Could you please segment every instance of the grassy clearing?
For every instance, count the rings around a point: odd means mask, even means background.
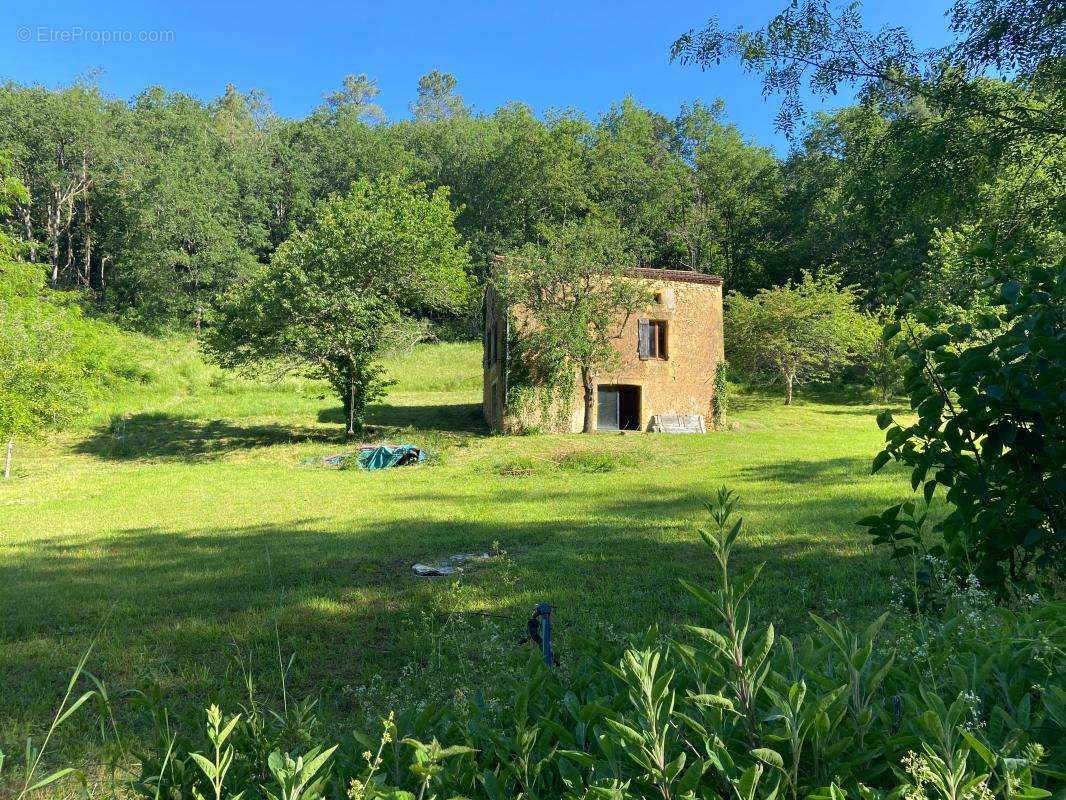
[[[298,653],[288,685],[292,696],[321,696],[325,724],[346,730],[380,706],[476,689],[526,653],[512,646],[533,604],[545,598],[555,603],[562,657],[578,636],[612,637],[691,618],[695,607],[676,579],[708,581],[712,569],[694,528],[697,495],[725,483],[739,491],[749,528],[737,565],[768,562],[752,600],[762,618],[790,634],[804,629],[808,612],[862,619],[872,616],[884,603],[889,565],[873,553],[853,521],[897,499],[907,488],[898,474],[868,476],[868,465],[881,440],[870,404],[806,401],[785,409],[776,397],[744,396],[733,405],[736,430],[705,436],[630,435],[490,437],[480,424],[480,348],[466,343],[425,346],[390,365],[394,392],[371,416],[379,437],[424,444],[437,456],[427,465],[375,474],[301,466],[301,459],[343,451],[336,401],[317,382],[295,378],[268,385],[237,379],[205,366],[187,341],[143,341],[144,381],[105,397],[83,430],[18,451],[15,478],[0,487],[0,749],[17,752],[21,737],[41,730],[69,668],[104,624],[90,668],[115,691],[156,686],[178,711],[199,709],[210,697],[237,704],[244,669],[270,694],[279,681],[275,629],[284,653]],[[507,553],[456,581],[414,578],[411,563],[496,547]],[[118,702],[118,715],[132,716],[129,702]]]

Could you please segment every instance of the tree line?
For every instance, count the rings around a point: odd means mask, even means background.
[[[82,289],[98,309],[127,324],[145,328],[199,327],[219,296],[267,264],[280,244],[311,223],[316,206],[360,180],[395,174],[432,192],[447,186],[460,235],[469,244],[473,277],[484,280],[496,255],[544,239],[546,229],[589,218],[611,221],[625,232],[638,259],[645,265],[686,268],[722,275],[728,289],[748,294],[825,270],[859,289],[861,303],[873,308],[887,301],[882,275],[904,268],[915,270],[915,290],[948,305],[967,306],[983,278],[965,254],[990,236],[1003,231],[1043,252],[1060,246],[1062,148],[1047,153],[1031,140],[1003,140],[1000,121],[922,97],[877,98],[809,119],[784,157],[749,140],[727,120],[722,103],[693,102],[671,119],[625,98],[594,121],[571,109],[538,116],[520,102],[479,114],[465,103],[452,76],[434,71],[420,80],[410,119],[389,122],[377,104],[378,85],[366,75],[351,75],[303,120],[275,115],[263,93],[229,88],[210,102],[153,86],[129,101],[108,98],[90,80],[53,90],[10,83],[0,88],[0,150],[11,155],[12,173],[29,191],[10,211],[16,234],[27,242],[26,259],[41,266],[53,288]],[[1031,89],[984,77],[985,91],[1022,94]]]

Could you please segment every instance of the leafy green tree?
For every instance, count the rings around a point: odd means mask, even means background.
[[[458,116],[443,120],[402,123],[394,129],[406,152],[413,156],[412,172],[432,187],[447,186],[461,211],[456,225],[470,244],[474,265],[480,277],[488,274],[494,256],[535,240],[541,227],[584,216],[590,209],[585,136],[592,130],[587,121],[575,115],[551,116],[545,121],[538,119],[528,107],[515,102],[488,116]]]
[[[384,390],[378,357],[400,339],[406,339],[416,318],[437,312],[460,312],[470,300],[469,254],[454,226],[456,213],[444,188],[428,194],[422,185],[409,185],[401,175],[357,181],[346,195],[330,197],[316,209],[311,225],[280,245],[269,265],[228,294],[205,337],[205,349],[215,361],[229,367],[257,367],[269,362],[286,369],[302,367],[329,380],[343,403],[348,432],[353,433],[363,425],[366,406]]]
[[[24,206],[29,200],[29,192],[23,183],[13,174],[14,168],[13,161],[7,153],[0,151],[0,257],[6,265],[14,261],[25,244],[16,237],[5,230],[3,223],[13,216],[17,207]]]
[[[91,191],[112,167],[108,117],[115,104],[105,101],[95,86],[81,82],[55,92],[39,86],[25,87],[10,85],[0,87],[0,146],[13,157],[16,173],[28,190],[28,195],[15,209],[22,226],[30,260],[48,264],[51,286],[87,286],[90,280],[91,240],[85,227],[92,219]],[[79,227],[83,235],[78,242]]]
[[[124,168],[99,212],[107,221],[97,249],[112,265],[101,293],[106,306],[123,312],[129,322],[151,328],[178,324],[199,327],[215,296],[235,280],[256,270],[259,256],[269,252],[268,206],[253,199],[255,188],[264,196],[268,185],[257,172],[256,161],[266,161],[262,139],[240,98],[223,98],[213,109],[190,97],[153,88],[139,95],[124,116],[124,149],[119,158]]]
[[[762,28],[726,30],[715,19],[701,31],[690,30],[674,41],[672,57],[707,68],[730,56],[763,75],[764,92],[782,96],[781,125],[790,131],[803,114],[805,89],[821,95],[834,95],[847,86],[871,97],[917,100],[940,107],[949,107],[1007,125],[1011,136],[1061,136],[1066,133],[1066,70],[1063,66],[1066,17],[1045,0],[956,0],[950,22],[955,39],[948,47],[921,51],[902,27],[886,27],[874,33],[865,29],[858,4],[839,5],[829,0],[790,4]],[[1039,89],[1040,97],[1023,97],[979,78],[992,68],[1014,75],[1019,85]]]
[[[799,282],[761,290],[750,298],[733,291],[729,296],[725,323],[731,363],[753,376],[782,383],[785,389],[785,404],[792,404],[795,385],[827,378],[849,361],[856,349],[856,330],[863,320],[856,307],[856,298],[852,288],[840,286],[837,278],[827,275],[814,276],[806,271]]]
[[[324,95],[322,110],[331,115],[344,117],[355,120],[373,123],[385,122],[385,113],[374,101],[380,91],[377,80],[363,73],[358,75],[350,74],[345,77],[341,89]]]
[[[895,353],[897,343],[894,338],[886,340],[882,335],[887,319],[883,311],[881,314],[863,313],[856,318],[854,332],[855,364],[865,371],[865,377],[874,388],[882,402],[887,402],[899,392],[902,387],[905,364],[905,359]],[[910,324],[917,326],[917,322],[911,319]]]
[[[307,181],[308,192],[313,204],[335,193],[345,193],[353,182],[412,168],[414,160],[393,128],[385,125],[372,124],[354,115],[342,111],[326,113],[320,111],[300,122],[290,132],[292,138],[290,146],[296,158],[302,159],[303,178]],[[305,223],[309,216],[298,221]]]
[[[461,96],[456,91],[457,81],[453,75],[434,70],[419,79],[417,100],[411,103],[411,110],[417,121],[432,121],[449,119],[454,117],[467,115],[469,111]]]
[[[904,294],[898,313],[912,313],[937,328],[924,336],[903,316],[885,327],[884,340],[900,339],[895,354],[906,359],[905,387],[917,420],[897,422],[887,410],[877,420],[886,433],[886,448],[874,459],[874,472],[893,459],[911,468],[912,489],[922,488],[927,504],[941,486],[951,507],[941,526],[946,554],[957,568],[975,574],[981,582],[1006,594],[1051,573],[1060,581],[1066,568],[1066,335],[1066,259],[1054,262],[1042,263],[1021,259],[1006,260],[1000,267],[995,313],[980,313],[977,322],[940,325],[938,316],[914,305],[913,298]],[[896,507],[865,521],[878,542],[895,542],[916,536]],[[899,283],[905,284],[910,276],[900,272]]]
[[[625,233],[617,227],[591,218],[549,229],[543,243],[528,244],[507,254],[494,281],[499,294],[515,309],[514,322],[524,364],[541,387],[569,389],[577,376],[582,388],[584,404],[583,432],[592,433],[594,426],[595,379],[613,370],[619,357],[614,342],[620,337],[628,319],[649,300],[645,283],[630,272],[637,263]]]
[[[687,201],[671,233],[683,244],[683,263],[692,269],[722,276],[726,285],[736,290],[749,292],[766,284],[765,265],[769,243],[774,240],[767,228],[780,201],[781,187],[780,162],[771,150],[746,142],[736,127],[720,122],[721,106],[709,108],[698,103],[683,109],[676,123],[682,140],[683,151],[690,164]]]
[[[706,68],[729,56],[762,75],[765,92],[782,97],[779,125],[792,136],[803,130],[802,148],[785,165],[785,186],[764,264],[775,282],[797,274],[800,269],[832,268],[848,282],[867,288],[867,305],[894,304],[882,277],[904,268],[922,282],[923,272],[938,268],[928,257],[939,231],[974,231],[968,250],[991,237],[1021,244],[1027,235],[1040,247],[1046,232],[1061,226],[1054,219],[1061,194],[1063,120],[1066,116],[1065,17],[1044,0],[957,0],[950,15],[954,41],[942,48],[922,52],[901,26],[869,31],[863,25],[859,6],[817,0],[788,6],[763,27],[726,30],[716,21],[675,41],[674,57]],[[806,95],[832,96],[845,89],[854,89],[862,103],[816,119],[804,129]]]
[[[588,155],[587,183],[593,206],[602,215],[617,219],[632,237],[642,261],[650,265],[674,262],[667,234],[682,207],[685,166],[677,150],[676,130],[671,121],[640,106],[632,98],[628,97],[608,111],[596,125]]]

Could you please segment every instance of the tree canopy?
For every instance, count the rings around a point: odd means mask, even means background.
[[[856,307],[855,292],[849,287],[840,287],[837,278],[825,275],[817,276],[805,272],[799,282],[761,290],[750,298],[736,292],[729,294],[726,315],[726,336],[730,349],[730,361],[754,376],[781,383],[785,387],[785,404],[792,404],[795,385],[829,377],[858,350],[862,318]]]
[[[414,336],[417,321],[437,313],[458,313],[470,302],[469,253],[454,226],[455,214],[445,189],[428,190],[397,175],[357,181],[346,194],[331,196],[315,210],[311,223],[279,246],[269,265],[231,291],[222,302],[206,338],[208,353],[221,365],[257,369],[270,362],[284,369],[304,367],[330,381],[343,403],[349,432],[361,427],[366,405],[377,397],[383,385],[377,358],[391,347]]]
[[[966,253],[993,235],[1048,254],[1062,246],[1061,199],[1066,157],[1055,139],[929,92],[877,90],[884,84],[866,81],[860,103],[811,118],[793,116],[794,150],[780,154],[749,140],[729,120],[722,103],[691,103],[669,118],[624,97],[595,119],[572,111],[538,114],[516,102],[482,113],[465,105],[456,76],[435,70],[413,87],[412,119],[388,121],[378,106],[379,86],[369,74],[352,73],[305,119],[286,119],[274,113],[262,92],[228,87],[221,97],[206,101],[152,86],[127,102],[105,98],[90,81],[55,90],[10,84],[0,87],[0,147],[12,152],[14,173],[30,191],[11,211],[34,260],[57,288],[81,291],[100,309],[138,328],[197,327],[222,295],[269,263],[279,245],[311,222],[316,205],[364,178],[403,174],[433,190],[446,186],[458,212],[454,225],[469,246],[475,280],[486,280],[494,256],[539,240],[541,229],[593,217],[617,219],[643,264],[722,274],[727,288],[749,293],[800,278],[803,269],[836,271],[869,309],[892,303],[882,276],[904,267],[915,272],[916,290],[930,294],[950,280],[952,304],[962,308],[980,291],[983,265],[965,263]],[[1001,44],[1029,66],[1005,80],[965,69],[967,87],[996,107],[1050,108],[1053,81],[1014,37]],[[996,45],[976,30],[958,57],[989,59]],[[786,17],[796,36],[824,15],[805,4]],[[678,55],[705,63],[704,38],[694,33]],[[781,59],[802,57],[797,39],[775,42]],[[770,61],[748,61],[752,68],[770,70]],[[830,31],[812,44],[831,45]]]

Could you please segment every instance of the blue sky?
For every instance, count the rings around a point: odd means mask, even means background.
[[[772,128],[777,101],[763,98],[758,78],[729,63],[707,72],[669,62],[669,48],[676,36],[716,15],[728,25],[760,25],[789,0],[758,0],[735,2],[601,2],[543,3],[349,2],[194,2],[147,0],[65,3],[0,1],[0,78],[54,87],[90,70],[101,70],[100,85],[108,95],[129,99],[146,86],[157,84],[207,99],[219,95],[228,83],[265,90],[278,114],[304,116],[349,73],[365,72],[379,79],[379,101],[391,119],[406,117],[419,77],[434,68],[453,73],[467,102],[486,112],[514,99],[528,103],[539,113],[549,108],[577,108],[594,118],[628,93],[646,106],[672,117],[686,101],[724,99],[728,117],[752,140],[785,150],[784,138]],[[869,25],[905,25],[923,47],[941,44],[947,39],[946,0],[869,0],[862,6]],[[812,108],[832,107],[816,101]]]

